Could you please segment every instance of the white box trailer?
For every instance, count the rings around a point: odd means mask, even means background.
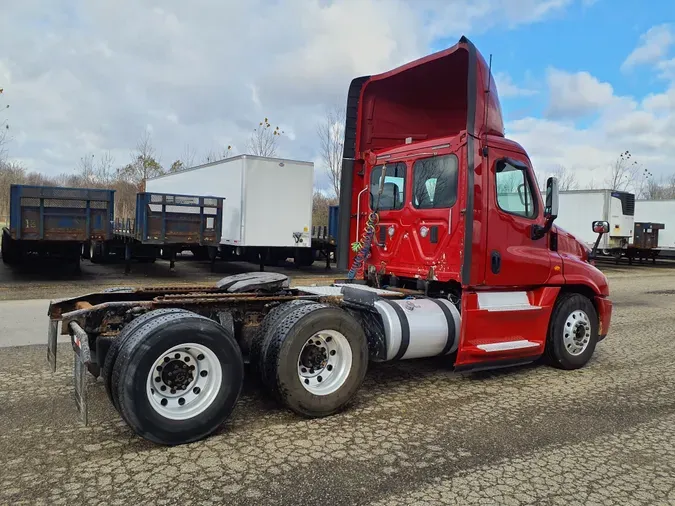
[[[577,190],[561,191],[559,195],[559,212],[555,224],[564,229],[592,248],[597,238],[597,234],[592,231],[592,222],[599,220],[609,222],[610,228],[609,233],[603,235],[598,247],[598,251],[607,254],[616,254],[627,249],[632,239],[634,227],[635,198],[632,193],[605,189],[603,190]]]
[[[240,155],[146,180],[146,190],[152,192],[183,194],[210,195],[224,198],[221,245],[236,248],[262,247],[267,248],[311,248],[313,182],[314,178],[314,163],[249,155]]]

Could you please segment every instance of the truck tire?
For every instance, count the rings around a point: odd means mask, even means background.
[[[597,313],[591,301],[583,295],[574,293],[564,293],[559,296],[551,316],[545,351],[545,355],[549,363],[555,367],[568,370],[581,368],[589,361],[596,347],[599,329],[599,323]]]
[[[270,329],[274,328],[277,320],[292,311],[299,306],[313,303],[313,301],[299,299],[280,304],[269,311],[256,331],[250,345],[249,356],[249,364],[252,374],[256,377],[260,378],[261,371],[263,370],[263,365],[261,362],[263,344]]]
[[[178,313],[186,313],[193,314],[186,310],[178,308],[167,308],[154,310],[137,317],[129,323],[122,329],[117,338],[113,340],[107,353],[102,368],[102,373],[105,389],[108,396],[115,409],[119,411],[117,399],[113,392],[112,383],[113,369],[119,353],[120,348],[133,333],[141,326],[158,317]],[[123,287],[116,287],[103,290],[106,292],[120,292],[131,291]]]
[[[310,248],[297,248],[294,257],[294,264],[298,267],[308,267],[312,266],[315,260],[314,251]]]
[[[351,401],[364,380],[368,363],[368,345],[363,329],[353,316],[337,307],[317,304],[299,306],[279,320],[269,334],[267,348],[264,352],[265,374],[269,389],[276,398],[294,412],[307,417],[321,417],[333,414],[341,410]]]
[[[3,262],[8,265],[14,265],[20,261],[20,255],[17,250],[17,246],[15,241],[11,237],[9,233],[5,230],[3,230],[2,235],[2,240],[1,251]]]
[[[105,244],[100,241],[90,241],[90,247],[89,258],[91,262],[96,264],[103,263],[106,258]]]
[[[194,313],[176,313],[158,317],[137,328],[121,346],[113,371],[112,386],[118,398],[119,412],[130,427],[140,436],[157,444],[172,445],[188,443],[202,439],[217,429],[231,413],[240,394],[243,383],[244,373],[241,351],[233,335],[217,322]]]

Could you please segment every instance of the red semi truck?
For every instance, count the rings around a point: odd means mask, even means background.
[[[231,413],[242,387],[246,360],[265,391],[299,415],[314,417],[328,416],[344,408],[360,388],[369,362],[439,356],[462,372],[527,363],[543,357],[561,370],[583,367],[609,329],[612,307],[606,277],[590,263],[594,252],[553,224],[557,213],[557,180],[550,178],[543,202],[528,155],[520,145],[505,138],[497,90],[485,60],[468,39],[463,38],[454,46],[383,74],[355,79],[349,88],[340,209],[339,266],[350,269],[348,279],[325,286],[290,287],[287,277],[272,273],[254,273],[231,276],[210,287],[124,288],[51,302],[49,312],[48,360],[55,371],[58,323],[62,334],[70,334],[75,355],[75,394],[83,421],[87,418],[87,371],[102,378],[109,398],[124,420],[141,436],[161,444],[179,444],[203,438],[214,431]],[[591,226],[600,236],[608,230],[607,222],[594,222]]]

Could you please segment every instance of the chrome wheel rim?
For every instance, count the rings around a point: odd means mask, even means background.
[[[155,360],[147,378],[146,391],[150,404],[155,411],[165,418],[173,420],[184,420],[199,415],[212,405],[220,390],[222,381],[222,367],[218,358],[212,350],[204,345],[193,343],[186,343],[170,348]]]
[[[573,356],[577,356],[581,354],[587,349],[591,336],[591,324],[588,316],[583,310],[576,310],[567,317],[564,326],[563,341],[566,351]]]
[[[316,333],[306,341],[299,355],[297,365],[298,376],[301,383],[308,392],[318,396],[330,395],[344,385],[350,373],[352,364],[352,351],[349,342],[343,334],[334,330],[325,330]]]

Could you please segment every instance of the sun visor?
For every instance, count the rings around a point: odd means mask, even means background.
[[[363,85],[359,102],[360,114],[357,136],[358,140],[357,149],[362,153],[371,150],[380,150],[405,143],[407,138],[415,142],[436,138],[453,136],[465,130],[476,135],[487,133],[500,135],[504,133],[503,121],[496,87],[486,61],[470,41],[463,36],[458,43],[452,47],[417,60],[385,73],[369,77]]]

